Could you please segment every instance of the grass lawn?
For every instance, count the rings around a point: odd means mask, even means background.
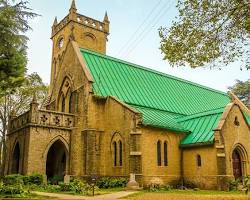
[[[134,194],[127,197],[127,199],[144,200],[150,200],[154,199],[165,200],[250,200],[250,195],[246,195],[242,192],[233,192],[213,191],[206,191],[202,190],[198,191],[190,190],[172,190],[170,191],[153,192],[141,191],[139,192]]]
[[[33,199],[52,199],[50,200],[55,199],[50,197],[44,196],[42,196],[31,193],[28,194],[24,195],[26,196],[14,195],[0,195],[0,199],[26,199],[24,200]]]

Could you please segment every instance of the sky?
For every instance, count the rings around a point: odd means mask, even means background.
[[[172,22],[178,15],[176,8],[176,0],[89,0],[76,0],[77,12],[92,18],[102,21],[107,10],[110,22],[110,34],[108,38],[107,49],[107,55],[122,59],[134,63],[159,71],[210,87],[218,90],[226,92],[228,87],[234,85],[236,79],[244,81],[250,78],[250,70],[243,69],[242,72],[239,67],[240,63],[235,62],[230,65],[225,67],[221,70],[217,69],[201,68],[192,69],[188,67],[172,67],[164,60],[160,50],[160,41],[158,33],[158,29],[162,26],[166,27],[170,27]],[[28,44],[28,73],[37,72],[42,78],[47,85],[50,81],[51,53],[52,41],[50,40],[51,32],[51,27],[56,15],[59,21],[67,15],[72,0],[29,0],[30,4],[29,6],[35,12],[41,15],[30,22],[33,30],[28,32],[29,41]]]

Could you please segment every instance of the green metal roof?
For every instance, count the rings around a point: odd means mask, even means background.
[[[222,109],[218,109],[206,112],[193,115],[185,117],[181,117],[176,120],[186,129],[191,131],[191,133],[184,138],[181,142],[181,146],[189,145],[206,144],[210,144],[214,142],[214,131],[213,131],[217,126],[220,119],[223,113],[224,109],[225,108],[220,108]]]
[[[225,106],[230,102],[230,97],[225,93],[194,83],[159,72],[134,64],[111,57],[84,49],[80,49],[83,57],[94,79],[93,88],[95,94],[104,97],[111,96],[115,96],[122,101],[137,109],[143,116],[143,124],[155,127],[164,128],[176,131],[183,132],[192,131],[182,142],[183,145],[198,143],[205,143],[213,141],[213,127],[216,126]],[[219,109],[221,113],[213,113]],[[203,113],[211,113],[210,115]]]
[[[94,79],[94,92],[101,96],[114,96],[126,103],[151,108],[176,113],[187,115],[223,107],[230,102],[229,96],[225,93],[215,90],[181,79],[152,70],[130,63],[88,50],[81,49],[81,52]]]
[[[249,115],[245,113],[244,114],[244,115],[246,119],[246,122],[247,120],[249,127],[250,125],[250,115]]]
[[[176,131],[179,132],[190,132],[175,120],[177,119],[175,118],[182,116],[182,115],[177,114],[150,108],[147,108],[138,106],[130,105],[131,106],[143,114],[143,124],[145,125],[149,125],[154,127],[163,128]]]

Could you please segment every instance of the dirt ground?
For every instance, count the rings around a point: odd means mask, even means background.
[[[146,193],[144,194],[128,198],[131,200],[131,199],[136,200],[250,200],[250,196],[242,195],[195,195],[177,194],[159,193]]]

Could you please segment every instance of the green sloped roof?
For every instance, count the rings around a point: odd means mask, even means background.
[[[101,54],[100,54],[84,49],[80,49],[94,80],[93,88],[95,93],[101,96],[114,96],[126,103],[165,111],[187,115],[223,107],[230,102],[229,96],[225,93],[215,90],[181,79],[152,70],[130,63]]]
[[[192,131],[182,140],[182,146],[197,143],[208,143],[213,141],[213,128],[217,126],[220,117],[225,106],[231,101],[227,94],[207,87],[165,74],[105,55],[83,49],[79,49],[94,79],[93,88],[95,94],[103,97],[114,96],[141,112],[143,116],[143,124],[155,127],[163,128],[181,132]]]
[[[250,127],[250,115],[249,115],[245,113],[244,114],[244,115]]]
[[[207,112],[197,114],[185,117],[181,117],[176,120],[186,129],[191,131],[191,133],[184,138],[181,142],[181,146],[189,145],[196,144],[194,145],[201,144],[208,144],[213,143],[214,139],[214,131],[213,131],[217,126],[220,119],[223,113],[224,109],[225,108],[221,108],[221,109],[212,110]]]
[[[129,105],[131,106],[143,114],[143,124],[145,125],[149,125],[155,127],[168,129],[180,132],[188,132],[188,130],[186,129],[180,124],[176,121],[176,118],[182,116],[182,115],[177,114],[159,110],[137,106]]]

